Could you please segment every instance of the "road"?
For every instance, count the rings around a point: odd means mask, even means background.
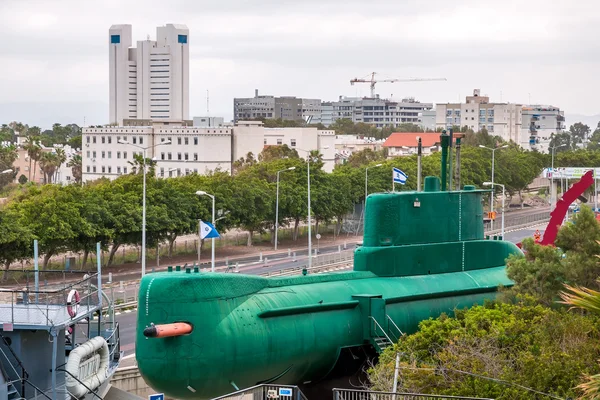
[[[125,354],[125,359],[122,364],[125,366],[134,365],[135,341],[137,314],[137,309],[129,312],[124,312],[116,316],[118,322],[120,327],[121,347]],[[271,270],[276,270],[288,268],[292,266],[305,265],[307,261],[299,259],[295,262],[287,259],[287,253],[285,253],[285,258],[280,262],[267,267],[257,266],[249,266],[248,269],[244,269],[243,272],[249,274],[259,274]],[[536,228],[524,229],[505,233],[505,240],[515,243],[520,243],[525,237],[532,237],[536,230]],[[543,227],[546,225],[544,224],[539,227],[542,236],[544,232]],[[337,247],[326,250],[332,252],[337,251]],[[256,256],[250,260],[256,260]],[[135,290],[132,286],[131,290]]]

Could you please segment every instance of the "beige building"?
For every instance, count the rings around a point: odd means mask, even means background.
[[[15,178],[18,182],[19,177],[23,175],[30,181],[40,184],[44,182],[44,176],[43,172],[40,167],[39,160],[36,164],[32,159],[30,168],[30,158],[26,150],[20,147],[19,146],[18,150],[18,157],[13,164],[13,170],[18,171]],[[53,149],[43,147],[42,150],[44,152],[49,152]]]
[[[378,151],[382,149],[384,141],[383,139],[376,139],[372,137],[366,137],[355,135],[336,135],[335,140],[335,155],[336,163],[341,164],[345,162],[350,156],[352,153],[361,151],[366,149],[370,149],[374,151]]]
[[[475,89],[472,96],[466,96],[466,103],[456,103],[436,104],[436,128],[450,128],[453,126],[468,127],[475,131],[481,130],[485,128],[491,135],[499,136],[506,141],[512,141],[518,144],[521,143],[522,110],[523,106],[518,104],[508,103],[489,103],[489,97],[480,95],[480,89]]]
[[[241,121],[235,125],[228,125],[211,128],[202,128],[191,126],[177,126],[170,120],[169,123],[155,122],[147,126],[93,127],[83,129],[83,148],[82,155],[83,181],[94,180],[104,176],[113,179],[120,175],[132,172],[132,164],[135,154],[143,155],[146,147],[146,158],[153,158],[156,162],[157,175],[162,177],[181,176],[193,173],[204,174],[217,169],[230,172],[233,161],[246,156],[250,151],[256,158],[266,144],[286,144],[292,148],[321,151],[325,163],[324,170],[329,171],[333,170],[334,162],[334,139],[335,135],[333,131],[320,131],[315,128],[292,128],[266,129],[260,121]]]

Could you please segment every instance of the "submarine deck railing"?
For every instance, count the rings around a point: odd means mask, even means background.
[[[389,322],[393,323],[392,324],[396,329],[399,333],[400,336],[398,337],[397,338],[395,334],[394,337],[396,340],[397,342],[400,338],[400,337],[404,335],[404,334],[393,320],[389,315],[386,315],[388,323],[388,331],[392,334],[391,330],[389,328]]]
[[[402,393],[384,392],[363,390],[347,389],[343,389],[333,388],[333,400],[495,400],[488,398],[465,397],[457,396],[424,394],[411,393]]]
[[[278,398],[284,400],[308,400],[307,398],[297,386],[293,385],[261,384],[211,399],[212,400],[226,400],[255,399],[261,399]]]
[[[388,335],[385,331],[373,316],[369,316],[369,318],[373,320],[374,324],[373,326],[375,335],[377,335],[377,328],[379,328],[385,337],[389,340],[390,344],[393,344],[394,342]]]

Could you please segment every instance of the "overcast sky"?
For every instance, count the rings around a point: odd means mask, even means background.
[[[233,97],[252,97],[255,87],[262,94],[285,95],[333,100],[341,96],[368,95],[369,84],[350,85],[350,79],[378,71],[380,78],[445,77],[448,82],[379,83],[376,90],[382,97],[400,98],[412,96],[423,102],[444,102],[462,100],[476,87],[496,101],[553,104],[572,114],[600,114],[596,97],[600,90],[599,70],[600,3],[590,0],[567,1],[407,0],[168,0],[83,0],[0,0],[0,123],[17,118],[31,125],[53,121],[82,123],[85,114],[87,123],[108,123],[108,29],[113,24],[133,24],[133,41],[156,37],[156,27],[168,23],[186,24],[190,31],[190,117],[207,114],[206,91],[210,92],[210,115],[232,118]]]

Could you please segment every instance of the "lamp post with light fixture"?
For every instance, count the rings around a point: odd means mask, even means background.
[[[487,147],[483,145],[479,145],[480,148],[488,149],[488,150],[492,151],[492,161],[491,182],[491,186],[495,185],[494,184],[494,176],[495,156],[495,151],[501,149],[509,147],[507,146],[509,145],[505,145],[493,148]],[[494,208],[494,200],[493,202],[494,196],[494,192],[493,189],[490,195],[490,212],[493,212]],[[493,230],[493,218],[491,221],[491,227]]]
[[[503,240],[505,231],[504,233],[505,223],[504,225],[505,218],[504,220],[505,212],[505,185],[491,182],[484,182],[483,185],[486,186],[501,186],[502,188],[502,207],[501,228],[501,234]]]
[[[307,179],[308,209],[307,221],[308,225],[308,268],[310,269],[312,266],[312,248],[311,225],[311,205],[310,182],[310,162],[311,160],[310,151],[302,149],[296,148],[296,150],[303,151],[307,153]],[[321,149],[328,149],[330,146],[325,146]]]
[[[277,176],[276,191],[276,210],[275,231],[275,235],[274,237],[275,241],[274,250],[277,250],[278,246],[278,216],[279,194],[279,175],[281,172],[294,170],[297,168],[295,167],[290,167],[283,170],[277,171],[276,176]]]
[[[151,146],[145,147],[130,143],[121,139],[117,141],[120,144],[124,144],[132,146],[139,148],[143,150],[143,189],[142,230],[142,243],[141,266],[141,273],[142,277],[145,276],[146,262],[146,151],[151,148],[161,145],[170,144],[172,141],[168,140]]]
[[[195,195],[202,196],[209,196],[212,200],[212,222],[214,229],[216,229],[215,224],[215,196],[208,193],[204,191],[197,191]],[[211,240],[211,272],[215,272],[215,239],[214,236]],[[199,223],[199,235],[198,250],[198,254],[200,254],[201,239],[200,222]],[[198,261],[200,263],[200,255]]]

